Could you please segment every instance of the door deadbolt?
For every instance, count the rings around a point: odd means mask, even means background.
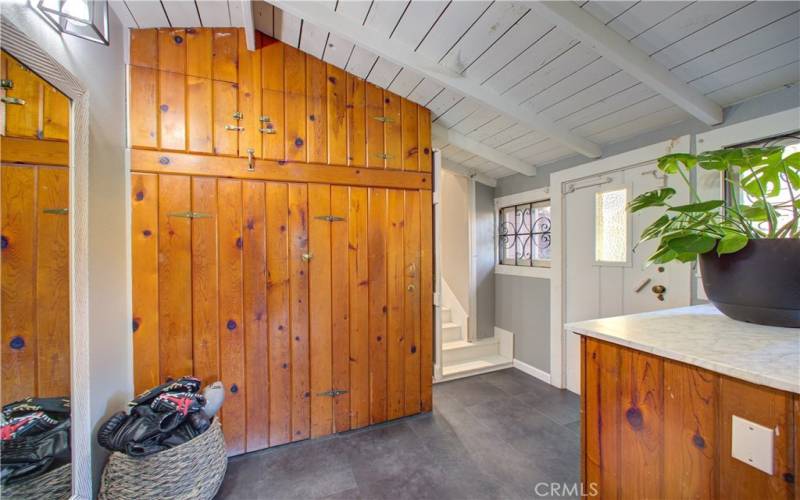
[[[662,285],[654,285],[651,290],[655,294],[664,294],[666,291],[666,287]]]

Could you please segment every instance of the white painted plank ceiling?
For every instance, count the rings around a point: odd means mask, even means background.
[[[687,113],[539,15],[533,2],[491,1],[454,2],[439,0],[329,0],[319,6],[354,21],[439,63],[442,71],[452,71],[502,95],[513,103],[536,112],[579,135],[603,146],[688,118]],[[678,78],[723,107],[800,81],[800,3],[792,1],[758,2],[733,1],[691,2],[577,1],[578,5],[672,72]],[[526,126],[415,71],[378,56],[348,39],[348,33],[330,33],[260,0],[252,2],[256,29],[429,108],[435,122],[535,166],[576,154],[556,140]],[[242,0],[111,0],[112,8],[126,27],[242,26]],[[441,145],[447,162],[495,178],[514,172],[450,145]],[[435,76],[437,68],[430,68],[429,74]]]

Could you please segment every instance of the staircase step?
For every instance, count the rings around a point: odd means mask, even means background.
[[[452,312],[450,308],[448,307],[442,307],[441,310],[441,319],[442,323],[448,323],[452,322]]]
[[[450,322],[442,324],[442,332],[443,342],[447,343],[448,342],[457,341],[463,339],[463,332],[461,326],[455,323]]]
[[[442,380],[450,380],[508,368],[512,366],[512,360],[498,355],[492,355],[478,358],[460,363],[443,366],[442,374],[443,376]]]
[[[442,347],[443,367],[462,363],[488,356],[499,355],[499,341],[493,337],[486,339],[482,339],[475,342],[468,342],[465,340],[460,340],[442,343]]]

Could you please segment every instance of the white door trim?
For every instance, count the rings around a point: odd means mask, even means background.
[[[565,298],[564,281],[564,270],[565,250],[563,245],[564,227],[564,214],[563,209],[565,184],[572,182],[656,159],[672,152],[688,152],[691,144],[690,136],[686,135],[671,140],[658,143],[610,157],[604,158],[551,174],[550,183],[551,217],[551,238],[550,311],[551,320],[550,331],[550,384],[560,388],[565,388],[566,359],[564,355],[566,338],[563,326]]]
[[[471,176],[467,177],[468,185],[468,230],[469,252],[468,268],[469,304],[468,303],[469,313],[467,325],[467,340],[474,343],[477,339],[477,292],[476,263],[477,256],[476,235],[476,180]]]
[[[433,202],[433,223],[434,233],[433,237],[434,255],[434,357],[433,377],[435,383],[443,378],[442,356],[442,337],[441,318],[442,296],[441,259],[441,168],[442,164],[441,157],[441,151],[437,148],[433,148],[433,192],[432,196]]]

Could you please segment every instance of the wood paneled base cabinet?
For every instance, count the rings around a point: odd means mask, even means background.
[[[361,427],[431,409],[432,319],[431,191],[135,172],[131,179],[132,229],[134,374],[137,392],[190,373],[200,377],[204,384],[222,379],[227,391],[222,413],[222,424],[230,455]]]
[[[797,434],[800,423],[800,400],[797,395],[751,384],[703,369],[583,336],[582,341],[581,456],[584,491],[599,491],[599,498],[672,499],[695,498],[743,499],[796,499],[797,460],[799,451]],[[775,430],[774,441],[774,473],[770,475],[731,457],[731,424],[733,414]]]

